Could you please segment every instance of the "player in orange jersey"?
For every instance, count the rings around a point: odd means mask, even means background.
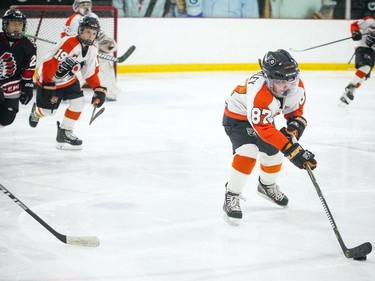
[[[340,105],[347,106],[354,98],[354,93],[356,89],[360,87],[364,80],[370,76],[371,71],[374,66],[375,56],[375,19],[369,16],[362,19],[354,21],[351,25],[352,40],[359,41],[355,50],[355,65],[356,71],[354,76],[350,82],[345,89],[343,94],[340,100]]]
[[[88,84],[94,91],[91,104],[101,107],[105,100],[106,88],[102,86],[98,76],[99,66],[97,58],[98,50],[93,44],[97,37],[100,30],[100,25],[96,18],[86,16],[81,19],[78,31],[78,35],[70,37],[64,37],[47,53],[40,68],[37,77],[37,97],[32,109],[29,119],[29,123],[31,127],[36,127],[41,117],[53,115],[59,107],[62,100],[67,100],[69,104],[62,123],[57,122],[58,131],[56,139],[58,149],[66,149],[77,150],[82,148],[82,141],[73,134],[74,125],[79,118],[84,106],[84,96],[76,75],[79,70],[82,76]]]
[[[73,36],[77,34],[78,30],[79,23],[82,17],[87,16],[94,17],[100,22],[99,16],[92,11],[92,0],[75,0],[72,6],[75,13],[73,14],[66,20],[64,28],[64,32],[61,33],[61,37],[68,36]],[[100,69],[99,76],[105,85],[106,83],[107,89],[106,100],[111,101],[117,100],[120,90],[117,85],[115,71],[113,66],[113,62],[103,59],[99,58]],[[99,33],[95,44],[98,48],[100,53],[105,54],[113,54],[117,49],[117,44],[114,39],[109,36],[102,30]]]
[[[242,218],[242,213],[239,201],[247,180],[255,165],[258,155],[260,160],[260,169],[258,193],[267,199],[281,206],[288,206],[288,197],[280,191],[276,181],[282,166],[283,156],[287,157],[294,165],[301,169],[305,169],[308,164],[313,170],[317,164],[314,154],[302,148],[297,141],[302,135],[307,124],[306,119],[302,116],[305,102],[305,90],[301,80],[297,63],[286,50],[280,50],[267,52],[260,63],[262,70],[249,78],[244,86],[237,86],[232,93],[226,100],[226,105],[223,120],[225,130],[231,141],[234,155],[231,174],[226,186],[225,200],[223,207],[226,221],[236,226]],[[279,114],[283,114],[286,121],[286,127],[279,130],[275,127],[274,118]]]

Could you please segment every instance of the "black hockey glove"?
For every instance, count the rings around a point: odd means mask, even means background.
[[[20,101],[22,104],[27,105],[33,97],[33,91],[34,85],[32,81],[33,80],[22,80],[21,82],[21,86]]]
[[[77,71],[81,68],[79,67],[80,63],[74,58],[70,57],[66,57],[64,60],[59,63],[58,69],[55,75],[58,78],[63,78],[67,75],[73,75],[73,71],[72,71],[73,69],[75,73]]]
[[[107,88],[105,87],[100,86],[94,89],[94,93],[92,99],[92,104],[97,106],[98,108],[102,106],[105,101],[106,91],[107,93]]]
[[[293,143],[288,143],[282,151],[281,151],[284,155],[287,158],[296,166],[301,169],[306,169],[306,163],[310,166],[312,170],[316,168],[318,162],[314,159],[315,155],[309,151],[302,148],[300,144],[296,143],[292,144]]]
[[[369,47],[372,47],[375,42],[375,32],[369,32],[367,35],[366,41],[366,45]]]
[[[0,86],[0,104],[4,103],[5,99],[4,93],[2,88]]]
[[[290,118],[288,118],[287,122],[287,126],[286,131],[289,135],[293,135],[295,136],[297,140],[299,140],[303,133],[307,125],[307,122],[305,118],[301,116],[294,116]]]
[[[362,35],[360,31],[358,30],[356,30],[352,32],[352,37],[353,41],[358,41],[362,39]]]

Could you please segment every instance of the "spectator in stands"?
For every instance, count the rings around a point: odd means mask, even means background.
[[[203,17],[229,18],[260,18],[258,0],[203,0]]]
[[[174,9],[176,0],[145,0],[141,1],[137,0],[113,0],[112,5],[118,9],[119,15],[121,17],[174,17]]]

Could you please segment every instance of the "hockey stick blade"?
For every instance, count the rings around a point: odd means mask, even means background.
[[[13,202],[17,204],[32,217],[37,221],[51,233],[60,241],[66,244],[82,246],[91,247],[98,247],[100,243],[99,238],[92,236],[80,236],[82,237],[74,236],[67,236],[62,234],[58,232],[49,225],[31,210],[14,195],[1,184],[0,185],[0,190],[6,195],[11,198]]]
[[[97,247],[100,245],[100,241],[97,237],[93,236],[84,236],[80,237],[76,236],[66,236],[66,244],[73,245],[83,246],[90,247]]]
[[[97,107],[95,105],[90,119],[89,125],[91,125],[93,121],[103,113],[105,109],[104,107],[99,110],[95,115],[95,112]]]
[[[371,253],[372,249],[372,245],[370,242],[366,242],[356,247],[350,249],[346,249],[344,252],[345,256],[348,258],[356,258],[363,257]]]
[[[341,236],[337,226],[330,210],[318,184],[316,180],[313,172],[310,165],[306,164],[306,169],[311,180],[315,188],[319,198],[322,204],[324,209],[333,229],[337,239],[344,254],[348,258],[359,258],[364,257],[372,251],[372,246],[370,242],[366,242],[356,247],[349,249],[346,246]]]
[[[134,45],[130,46],[129,48],[122,56],[118,57],[117,58],[117,62],[121,63],[123,62],[133,53],[136,48]]]

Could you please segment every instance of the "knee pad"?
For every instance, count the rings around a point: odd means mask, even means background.
[[[78,98],[69,100],[69,107],[68,107],[70,111],[77,112],[82,112],[84,107],[85,103],[84,97],[80,97]]]
[[[258,156],[259,151],[258,147],[254,144],[244,144],[236,149],[235,153],[239,155],[255,159],[257,159],[257,154]]]
[[[273,166],[282,164],[283,160],[284,157],[282,153],[279,152],[271,156],[267,155],[266,153],[260,152],[260,163],[265,166]]]

